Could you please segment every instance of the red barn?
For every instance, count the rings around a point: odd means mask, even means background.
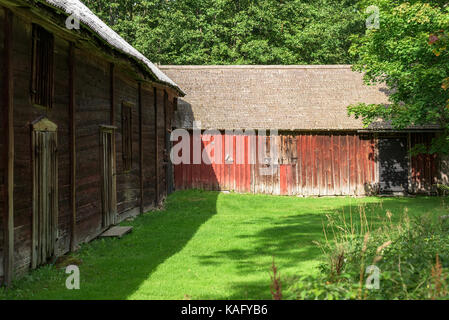
[[[383,86],[365,86],[361,74],[352,71],[349,65],[300,66],[162,66],[162,70],[185,89],[186,97],[178,101],[178,110],[175,116],[177,127],[192,131],[195,121],[201,122],[202,136],[202,150],[214,149],[211,144],[222,148],[210,153],[211,163],[207,160],[200,163],[183,163],[175,166],[175,189],[194,188],[288,195],[321,196],[382,194],[429,193],[434,192],[434,184],[443,177],[441,167],[443,163],[435,155],[427,154],[412,156],[409,151],[417,143],[429,144],[431,140],[438,132],[438,126],[413,127],[398,132],[387,123],[377,122],[366,128],[362,124],[361,120],[348,116],[347,106],[359,102],[388,104],[387,93]],[[255,137],[260,131],[278,129],[279,135],[272,137]],[[225,130],[253,129],[255,133],[229,132]],[[273,163],[272,171],[266,172],[267,163]],[[214,129],[220,131],[204,131]]]

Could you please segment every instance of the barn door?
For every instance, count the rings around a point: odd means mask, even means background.
[[[57,237],[58,213],[58,172],[57,149],[57,126],[45,118],[43,118],[32,125],[32,145],[33,151],[32,155],[33,165],[33,195],[32,254],[32,267],[34,268],[46,263],[51,258],[55,255],[55,246]]]
[[[116,223],[116,217],[117,209],[116,211],[115,176],[115,165],[114,156],[115,152],[114,133],[114,127],[102,126],[100,132],[101,142],[102,164],[101,162],[102,178],[102,208],[103,212],[102,217],[102,226],[107,227]]]
[[[379,139],[379,173],[380,193],[387,194],[405,193],[408,189],[408,145],[406,137],[384,137]]]

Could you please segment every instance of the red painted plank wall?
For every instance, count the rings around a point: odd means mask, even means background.
[[[201,154],[205,153],[205,148],[210,148],[211,151],[206,154],[211,155],[204,158],[209,159],[205,161],[203,156],[200,164],[193,164],[193,141],[190,145],[190,164],[180,164],[174,166],[175,186],[176,190],[195,188],[209,190],[231,190],[239,192],[250,192],[250,176],[251,172],[248,159],[249,155],[249,141],[250,137],[246,135],[206,135],[201,135]],[[237,143],[242,146],[238,150],[244,158],[243,163],[239,164],[235,159]],[[212,146],[221,144],[222,153],[216,152]],[[221,157],[221,161],[215,161],[215,158]],[[226,157],[228,154],[232,159]]]
[[[298,135],[281,135],[276,138],[279,149],[279,169],[272,175],[261,175],[261,170],[254,170],[253,192],[287,195],[358,195],[366,194],[374,185],[376,181],[376,166],[374,158],[374,138],[362,136],[355,134],[300,134]],[[256,167],[260,167],[259,163]]]
[[[202,160],[200,164],[183,164],[175,165],[174,172],[176,190],[194,188],[209,190],[232,190],[238,192],[245,192],[290,195],[360,195],[368,193],[374,185],[376,181],[375,149],[373,136],[365,136],[353,133],[347,134],[316,134],[302,133],[293,135],[280,135],[276,137],[259,137],[235,134],[231,135],[201,135],[201,152],[212,144],[217,145],[221,144],[221,164],[213,160],[220,155],[214,150],[210,152],[211,165]],[[267,167],[263,162],[269,158],[276,159],[278,164],[273,167],[272,174],[267,174]],[[269,153],[273,143],[278,154],[274,157]],[[190,163],[193,163],[193,147],[191,141],[190,148]],[[257,159],[255,164],[250,164],[250,159]],[[264,155],[260,157],[255,157],[260,151]],[[242,157],[243,161],[236,161],[238,157]]]

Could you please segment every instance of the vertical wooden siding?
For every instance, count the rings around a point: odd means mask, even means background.
[[[153,88],[145,85],[142,88],[142,134],[143,144],[142,142],[143,150],[143,185],[144,191],[143,201],[144,211],[156,204],[156,194],[157,190],[156,185],[156,165],[155,161],[156,157],[156,143],[155,124],[157,120],[156,118],[154,104],[155,101]]]
[[[251,192],[251,186],[249,157],[251,151],[249,141],[251,136],[243,135],[229,135],[219,134],[211,135],[203,134],[201,144],[201,154],[207,148],[211,148],[209,161],[203,161],[199,164],[193,164],[193,143],[190,144],[190,164],[180,164],[174,166],[174,172],[175,186],[176,190],[194,188],[210,190],[234,190],[238,192]],[[236,141],[238,141],[242,147],[241,151],[245,159],[244,164],[237,164],[235,160]],[[217,152],[211,147],[213,145],[221,145],[222,149],[221,153]],[[226,159],[227,154],[231,156],[233,160]],[[217,159],[221,155],[221,160]]]
[[[291,135],[280,135],[275,138],[233,134],[234,135],[202,135],[201,148],[202,153],[210,144],[221,138],[221,163],[214,161],[216,156],[214,152],[210,152],[211,164],[207,164],[203,161],[199,164],[180,164],[175,166],[175,188],[180,189],[197,188],[211,190],[231,190],[239,192],[246,192],[289,195],[349,195],[369,193],[376,183],[376,166],[374,154],[374,136],[364,136],[353,133],[349,134],[318,134],[302,133]],[[263,170],[269,168],[262,162],[270,156],[270,148],[273,143],[277,151],[277,166],[274,166],[273,174],[264,174]],[[193,163],[193,147],[191,142],[190,158]],[[259,151],[266,154],[260,158],[255,156]],[[249,160],[253,157],[258,160],[252,165]],[[243,161],[237,161],[237,157],[243,157]]]
[[[156,139],[158,147],[157,149],[158,169],[158,188],[159,194],[158,198],[159,204],[166,196],[166,175],[165,171],[167,167],[165,162],[166,156],[165,157],[166,152],[165,143],[166,136],[165,109],[166,106],[165,91],[160,89],[156,89],[157,101],[157,115],[156,119],[157,123],[156,127],[157,133],[156,135],[157,139]]]
[[[0,200],[0,286],[3,282],[4,270],[4,255],[6,252],[4,248],[4,242],[6,234],[6,228],[4,221],[6,214],[6,183],[7,161],[7,142],[5,134],[7,126],[7,118],[6,120],[7,113],[4,107],[0,107],[0,123],[2,124],[0,127],[0,149]],[[3,31],[5,27],[4,15],[6,11],[2,8],[0,8],[0,56],[4,57],[5,53],[4,46],[5,48],[4,37],[5,31]],[[6,62],[4,58],[0,64],[0,90],[4,91],[5,89],[4,84],[6,76],[5,72]]]
[[[15,139],[14,134],[14,118],[13,105],[14,101],[13,94],[14,89],[13,72],[13,45],[15,42],[13,35],[14,16],[10,10],[5,9],[2,16],[4,37],[1,42],[2,48],[2,59],[3,57],[1,78],[2,84],[0,87],[2,92],[2,106],[0,112],[2,128],[2,163],[1,168],[3,174],[1,196],[3,200],[1,204],[1,214],[0,227],[1,233],[0,252],[2,255],[0,271],[0,284],[4,282],[6,285],[10,285],[13,278],[14,254],[14,208],[14,143]]]
[[[438,180],[438,159],[437,154],[422,153],[422,154],[411,156],[411,177],[412,189],[414,193],[427,192],[432,191],[434,184],[436,184]],[[418,144],[422,144],[428,147],[435,135],[433,134],[425,134],[415,133],[410,135],[410,144],[412,148]]]
[[[360,195],[377,193],[378,169],[376,162],[376,148],[374,136],[351,133],[303,133],[278,135],[275,139],[243,135],[226,135],[222,133],[218,135],[201,134],[201,153],[212,144],[222,145],[221,163],[217,163],[216,158],[219,153],[210,152],[210,164],[203,161],[199,164],[193,164],[193,142],[191,137],[190,154],[190,164],[174,165],[175,186],[176,190],[194,188],[212,190],[232,190],[238,192],[244,192],[289,195]],[[431,192],[438,179],[438,158],[436,154],[421,154],[411,157],[411,193]],[[410,133],[410,148],[420,143],[429,146],[434,135],[433,133]],[[278,166],[274,168],[274,174],[262,174],[268,167],[262,162],[271,157],[270,150],[272,144],[276,145]],[[239,155],[244,159],[242,164],[235,160]],[[255,157],[258,152],[266,153],[261,157]],[[256,159],[255,164],[250,164],[250,158]]]
[[[117,163],[113,168],[118,168],[116,192],[119,204],[117,211],[118,221],[140,211],[142,203],[142,174],[143,178],[143,203],[146,211],[155,205],[156,191],[156,160],[164,158],[156,155],[156,124],[160,135],[158,150],[164,153],[166,125],[163,120],[171,122],[173,106],[169,105],[170,111],[165,111],[163,103],[164,88],[159,85],[157,89],[149,82],[142,83],[142,111],[138,107],[138,85],[135,77],[129,74],[136,71],[122,62],[112,71],[110,60],[105,59],[103,55],[79,46],[75,47],[55,32],[54,43],[54,63],[55,67],[53,108],[36,107],[31,103],[30,86],[32,75],[32,22],[25,16],[15,14],[12,32],[5,32],[5,9],[0,5],[0,57],[5,55],[5,34],[13,35],[14,40],[11,44],[11,82],[14,86],[10,96],[13,102],[14,120],[8,121],[14,133],[14,172],[8,169],[8,160],[0,160],[0,194],[0,205],[2,209],[0,216],[0,286],[5,276],[19,276],[31,267],[33,193],[32,154],[30,123],[43,116],[58,125],[58,212],[57,227],[58,237],[54,247],[55,255],[60,255],[95,237],[102,231],[101,174],[101,158],[100,127],[104,125],[117,125],[115,137],[117,150],[113,152]],[[132,136],[133,142],[132,171],[123,173],[121,139],[121,104],[124,100],[134,103]],[[5,232],[10,225],[5,215],[7,185],[13,186],[14,204],[14,234]],[[0,131],[4,136],[0,143],[0,148],[4,155],[8,155],[7,136],[7,125],[2,125]],[[0,65],[0,89],[6,86],[5,58]],[[5,264],[12,260],[5,261],[4,257],[9,255],[9,250],[14,259],[10,274],[6,275]],[[156,90],[159,101],[159,113],[156,118],[153,107]],[[162,199],[165,195],[165,180],[161,179],[158,197]],[[157,163],[161,177],[165,177],[166,166],[161,161]],[[7,122],[7,115],[3,106],[0,110],[0,122]],[[169,101],[173,100],[174,91],[167,89]],[[13,239],[6,244],[6,237],[14,235]],[[14,251],[10,250],[9,243],[14,244]],[[143,169],[140,155],[143,151]],[[142,126],[138,125],[142,115]]]

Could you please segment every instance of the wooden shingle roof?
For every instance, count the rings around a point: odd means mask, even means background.
[[[186,96],[179,100],[175,126],[183,128],[192,128],[192,121],[200,121],[203,129],[267,129],[290,130],[353,130],[364,129],[361,120],[348,116],[347,106],[358,102],[373,103],[388,103],[386,88],[379,86],[366,86],[362,80],[362,74],[352,71],[350,65],[310,65],[268,66],[249,65],[245,66],[159,66],[163,71],[184,89]]]

